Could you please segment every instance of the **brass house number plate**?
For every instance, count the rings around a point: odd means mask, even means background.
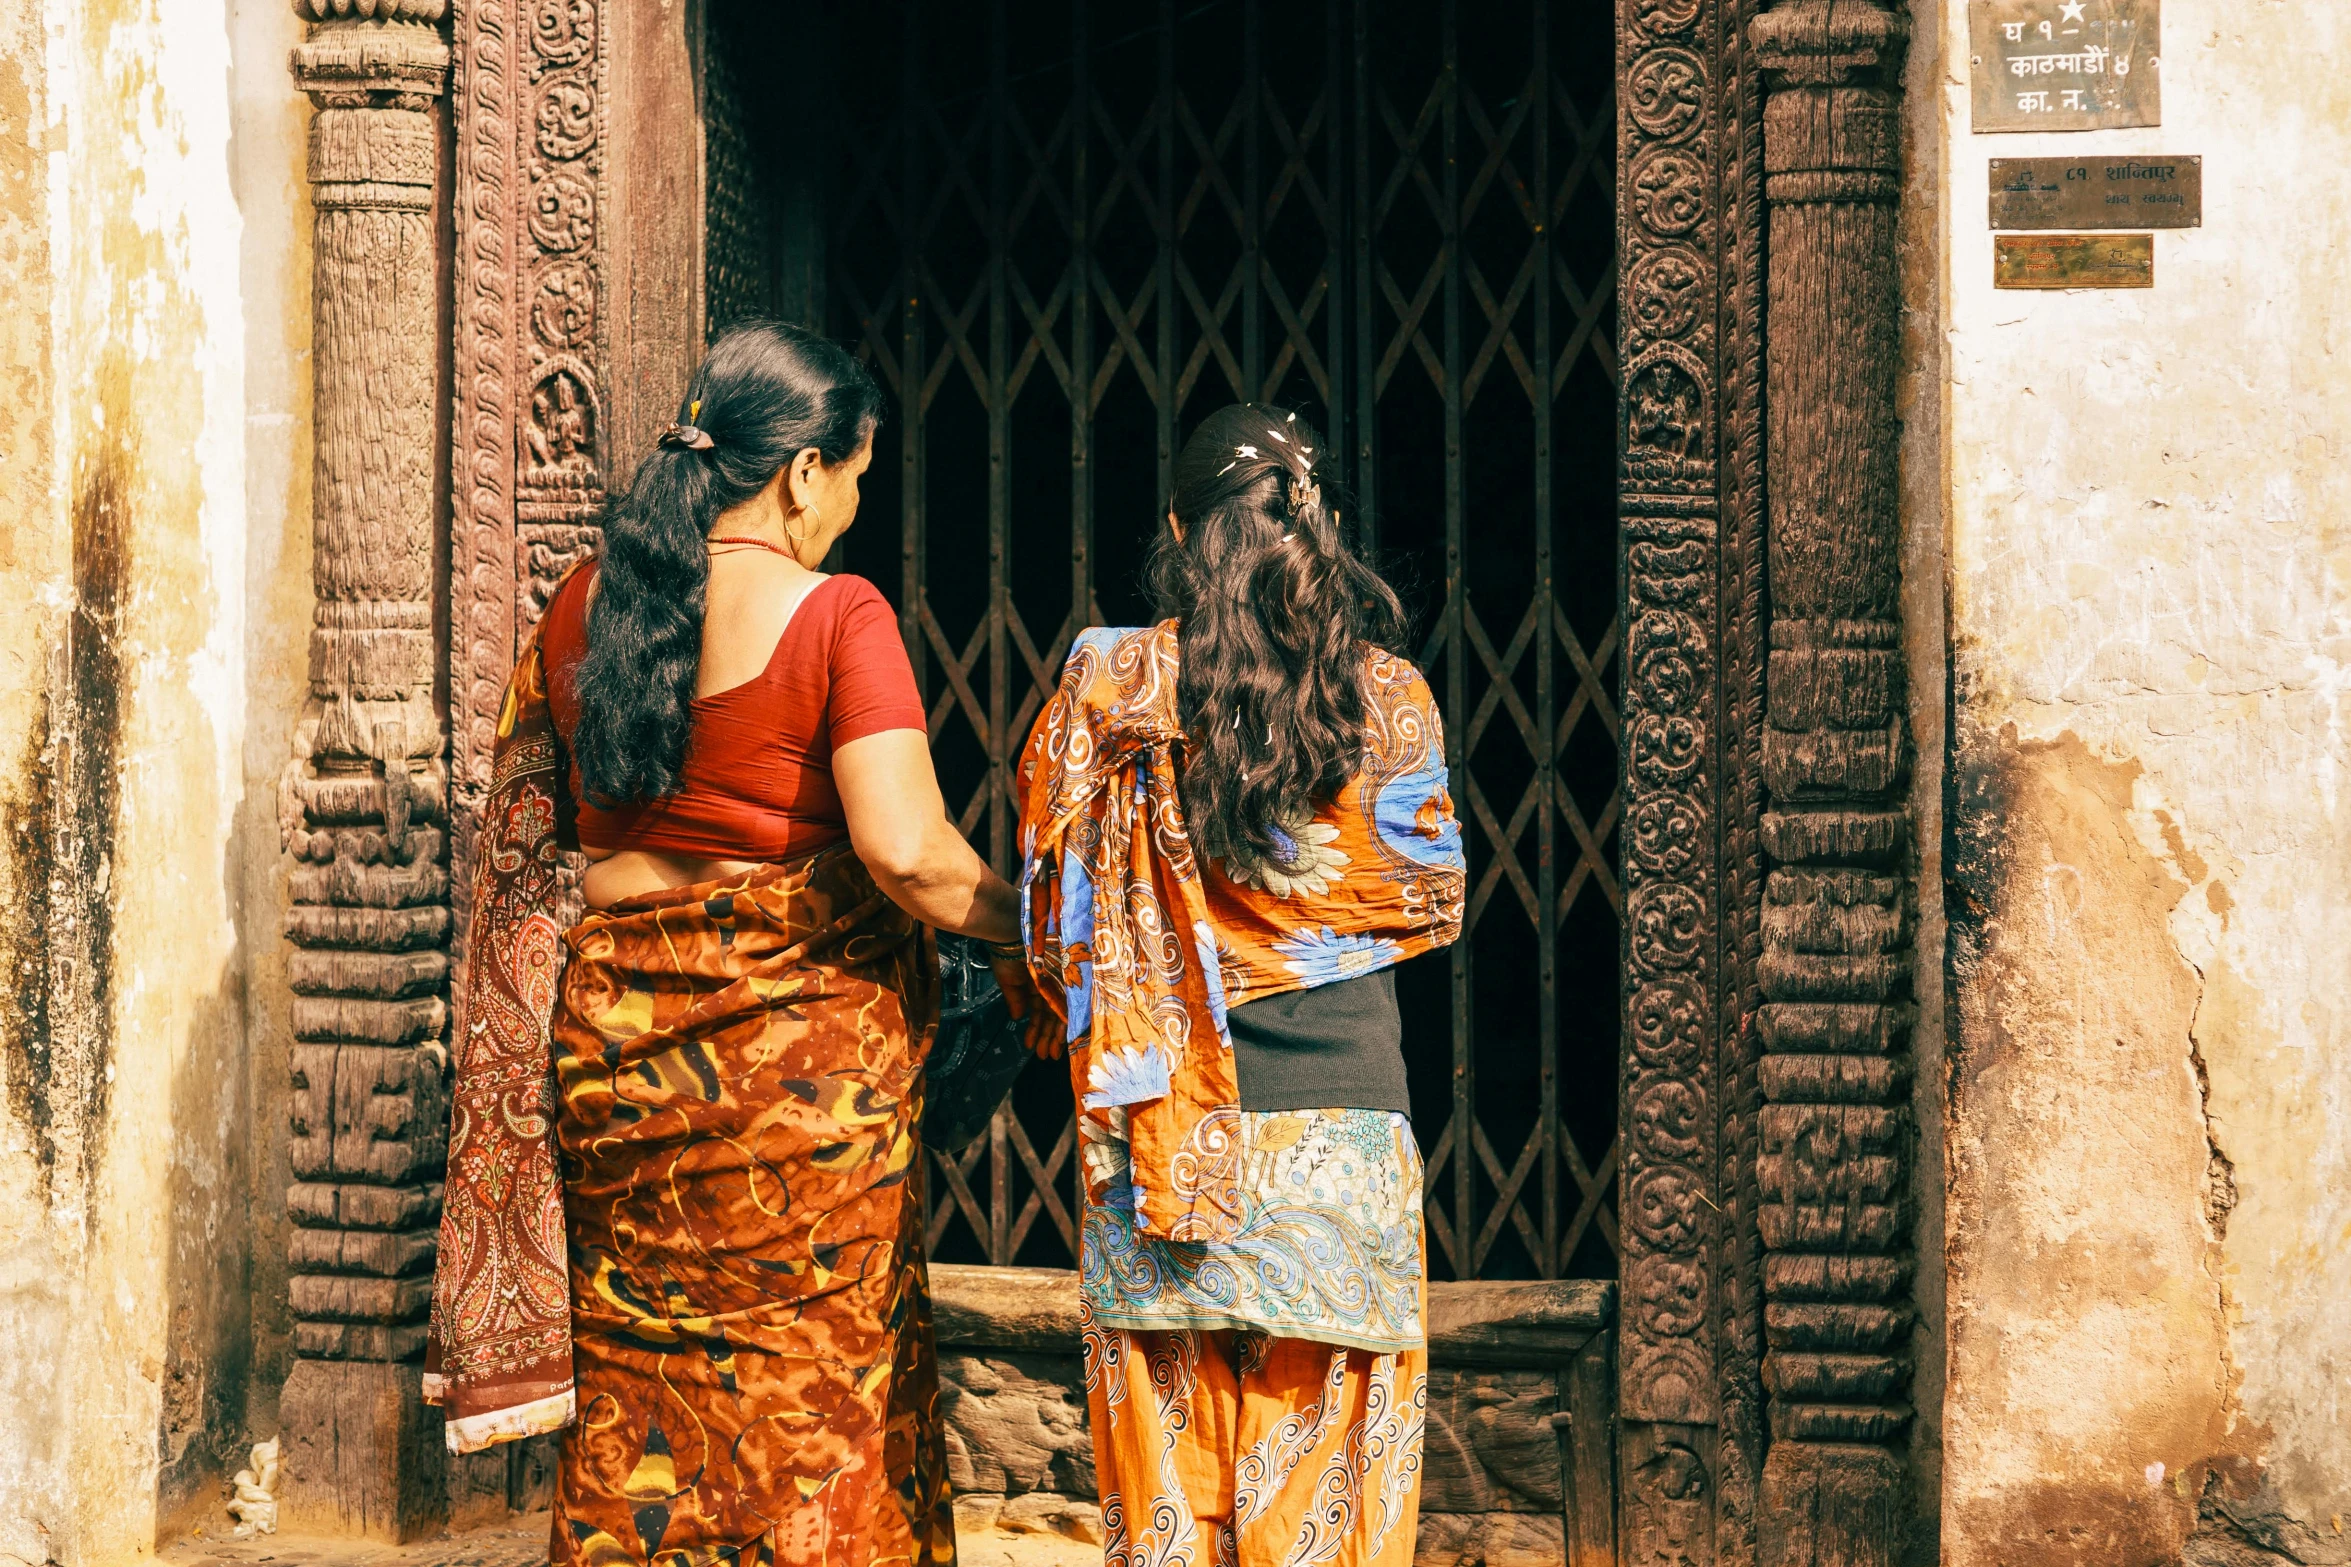
[[[1995,287],[2002,289],[2042,289],[2151,288],[2153,284],[2153,235],[2148,233],[2106,234],[2054,234],[2030,233],[1995,235]]]
[[[2160,124],[2160,0],[1969,0],[1974,132],[2061,131],[2155,126]]]
[[[2201,225],[2201,158],[2192,156],[2100,157],[2087,158],[1993,158],[1990,164],[1989,226],[1996,230],[2193,228]]]

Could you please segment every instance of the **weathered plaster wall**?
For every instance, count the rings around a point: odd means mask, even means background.
[[[2279,0],[2171,0],[2163,9],[2164,128],[2075,135],[1971,135],[1965,5],[1953,0],[1915,9],[1942,46],[1941,90],[1913,101],[1913,131],[1946,138],[1941,340],[1914,339],[1920,374],[1941,382],[1945,488],[1911,495],[1914,542],[1945,533],[1951,719],[1946,793],[1948,1382],[1942,1414],[1944,1559],[1968,1564],[2351,1563],[2351,1304],[2343,1266],[2351,1226],[2351,746],[2344,695],[2351,648],[2351,289],[2351,9]],[[2205,227],[2159,235],[2152,292],[1996,293],[1984,216],[1990,156],[2050,153],[2202,154]],[[1931,730],[1942,693],[1920,682],[1921,731]]]
[[[292,85],[287,61],[304,28],[283,0],[229,0],[232,130],[229,171],[243,228],[239,255],[245,359],[246,641],[249,662],[243,758],[245,785],[236,818],[246,982],[247,1083],[254,1112],[245,1131],[254,1191],[250,1291],[254,1343],[247,1420],[256,1438],[277,1432],[277,1393],[292,1365],[292,1324],[287,1288],[290,1224],[283,1196],[292,1182],[285,1110],[290,1079],[291,993],[280,929],[290,899],[278,836],[276,786],[287,764],[307,685],[307,644],[311,618],[311,212],[304,169],[310,104]]]
[[[290,727],[307,559],[283,513],[298,503],[301,323],[288,310],[305,226],[286,214],[300,119],[238,112],[235,43],[269,31],[224,6],[164,0],[0,0],[0,634],[0,957],[10,976],[0,1063],[0,1562],[115,1563],[144,1553],[160,1528],[217,1515],[220,1471],[247,1439],[253,1344],[250,1279],[269,1117],[283,1090],[257,1104],[248,1041],[247,954],[273,945],[275,833],[267,800]]]

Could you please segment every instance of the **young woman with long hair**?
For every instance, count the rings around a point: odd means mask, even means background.
[[[604,518],[602,549],[555,593],[509,687],[478,837],[427,1394],[444,1406],[452,1451],[562,1429],[551,1559],[563,1563],[951,1563],[954,1551],[923,1259],[918,1076],[938,999],[932,926],[999,944],[999,974],[1020,1011],[1032,995],[1019,956],[1018,899],[948,823],[927,750],[924,714],[891,609],[867,582],[817,569],[855,515],[883,399],[868,373],[835,344],[793,326],[735,327],[714,342],[671,425]],[[584,916],[565,930],[563,848],[585,852]]]
[[[1401,646],[1404,622],[1393,592],[1346,544],[1316,433],[1292,415],[1241,404],[1207,418],[1177,458],[1170,509],[1146,570],[1162,619],[1155,627],[1084,632],[1024,753],[1022,824],[1030,965],[1060,1030],[1078,1100],[1085,1190],[1080,1255],[1084,1363],[1109,1560],[1404,1567],[1413,1552],[1425,1403],[1425,1245],[1392,965],[1458,938],[1465,878],[1435,702]]]

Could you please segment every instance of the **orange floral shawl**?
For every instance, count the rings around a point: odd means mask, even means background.
[[[1307,822],[1282,825],[1288,861],[1237,873],[1221,863],[1204,870],[1193,854],[1175,785],[1183,744],[1176,703],[1178,641],[1173,621],[1142,629],[1095,628],[1077,638],[1057,693],[1034,727],[1021,764],[1024,909],[1031,967],[1050,1004],[1066,1019],[1089,1202],[1135,1210],[1138,1232],[1155,1240],[1228,1241],[1238,1220],[1238,1090],[1226,1008],[1377,971],[1457,939],[1467,872],[1448,790],[1441,725],[1432,692],[1410,661],[1376,650],[1366,661],[1367,721],[1363,770]],[[1133,1187],[1114,1191],[1110,1172],[1131,1167]]]

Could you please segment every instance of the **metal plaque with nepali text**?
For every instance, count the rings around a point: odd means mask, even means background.
[[[2201,158],[2192,156],[2097,157],[2087,158],[1992,158],[1990,165],[1989,226],[1996,230],[2074,230],[2191,228],[2201,226]]]
[[[2155,126],[2160,124],[2160,0],[1970,0],[1974,132],[2063,131]]]

